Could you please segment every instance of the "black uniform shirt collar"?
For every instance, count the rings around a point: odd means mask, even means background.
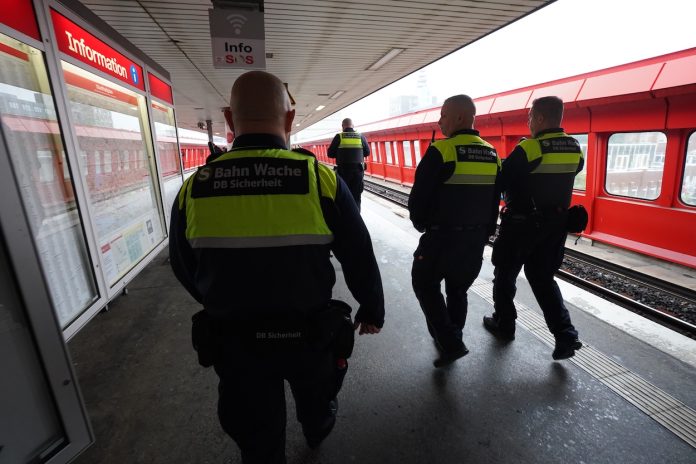
[[[343,129],[343,132],[355,132],[354,128],[350,127]]]
[[[272,134],[256,133],[238,135],[234,140],[232,147],[233,149],[254,147],[263,148],[270,148],[287,149],[286,141],[282,138]]]
[[[457,135],[471,135],[480,136],[479,131],[478,131],[474,129],[461,129],[454,132],[453,133],[450,138],[454,137]]]
[[[542,130],[537,133],[533,138],[537,138],[545,134],[552,133],[554,133],[565,132],[563,128],[557,127],[559,128],[551,128]]]

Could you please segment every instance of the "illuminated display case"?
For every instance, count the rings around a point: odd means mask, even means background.
[[[29,221],[32,238],[38,253],[64,337],[68,339],[113,298],[122,292],[126,284],[166,246],[169,210],[183,179],[172,91],[166,72],[74,0],[10,0],[11,5],[0,10],[0,118],[3,142],[7,148],[12,169]]]

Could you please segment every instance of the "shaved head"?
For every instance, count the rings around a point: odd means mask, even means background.
[[[447,98],[444,102],[441,108],[441,117],[439,123],[441,130],[445,136],[450,137],[454,132],[465,129],[473,129],[476,110],[473,100],[467,95],[461,94]]]
[[[290,132],[295,111],[291,109],[288,93],[281,80],[272,74],[261,71],[251,71],[240,76],[235,82],[231,90],[230,109],[230,119],[228,123],[237,136],[247,133],[263,133],[281,135],[286,140]]]
[[[344,129],[349,128],[353,128],[353,123],[351,119],[349,118],[345,118],[342,122],[342,128]]]

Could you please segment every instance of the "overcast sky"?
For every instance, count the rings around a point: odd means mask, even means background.
[[[424,68],[428,86],[438,105],[449,95],[465,93],[475,98],[618,65],[689,48],[696,47],[696,0],[560,0]],[[340,120],[351,116],[359,130],[360,125],[389,117],[390,97],[415,94],[418,76],[416,72],[326,118],[293,137],[292,142],[321,138],[332,135],[340,129]],[[473,63],[486,72],[468,73],[466,63]]]

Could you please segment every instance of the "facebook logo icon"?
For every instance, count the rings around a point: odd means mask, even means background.
[[[131,76],[134,83],[134,84],[138,84],[139,78],[136,66],[132,64],[130,67]]]

